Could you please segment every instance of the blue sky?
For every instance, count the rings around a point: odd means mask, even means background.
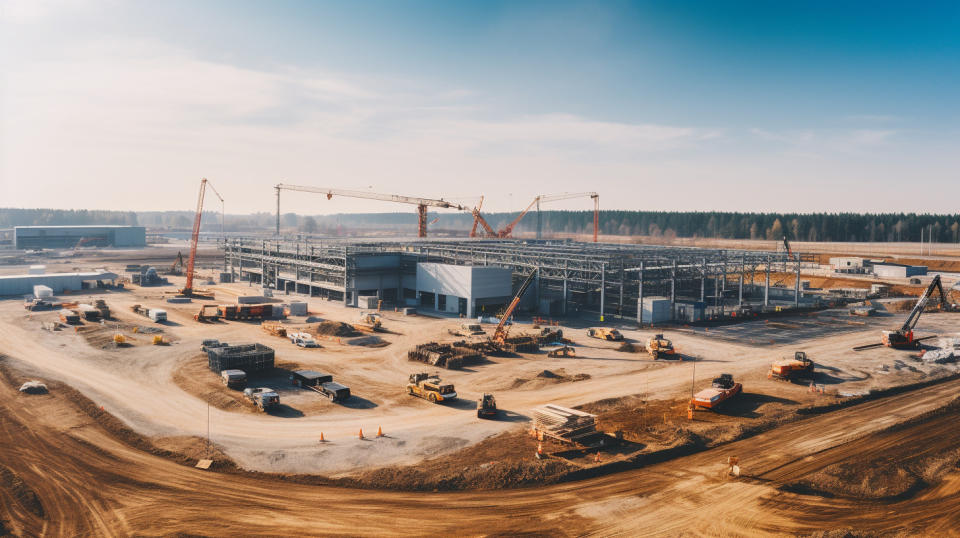
[[[597,190],[603,207],[622,209],[841,211],[958,211],[958,96],[960,85],[960,4],[928,2],[392,2],[121,2],[0,0],[4,75],[0,104],[0,205],[148,209],[186,209],[199,176],[209,177],[228,200],[228,211],[269,211],[270,186],[277,181],[449,198],[485,195],[489,210],[515,210],[537,194]],[[403,209],[375,202],[296,199],[286,209],[309,213]],[[111,195],[63,188],[67,177],[79,184],[110,186]],[[160,182],[169,187],[146,198],[138,194]],[[902,196],[902,184],[931,193]],[[580,208],[574,200],[557,208]]]

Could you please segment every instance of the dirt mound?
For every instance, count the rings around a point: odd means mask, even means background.
[[[8,491],[15,502],[27,511],[41,518],[45,517],[45,511],[42,503],[39,497],[18,475],[8,468],[4,466],[0,466],[0,487]]]
[[[561,368],[555,371],[544,370],[535,375],[533,379],[520,378],[516,378],[510,388],[517,388],[529,385],[534,385],[539,386],[545,384],[551,384],[567,382],[573,382],[587,380],[592,377],[588,374],[583,373],[573,374],[567,374],[565,370]]]
[[[616,350],[621,352],[636,353],[640,352],[644,350],[642,346],[629,342],[623,342]]]
[[[349,324],[335,321],[325,321],[317,325],[315,333],[321,336],[352,337],[355,336],[360,336],[362,333]]]
[[[154,335],[162,333],[165,343],[176,342],[176,338],[164,333],[163,329],[156,327],[144,327],[137,324],[113,320],[101,324],[92,322],[76,327],[75,331],[79,334],[93,347],[106,350],[127,348],[132,346],[145,345],[152,345]],[[124,342],[118,345],[114,340],[114,336],[119,333],[123,335]]]

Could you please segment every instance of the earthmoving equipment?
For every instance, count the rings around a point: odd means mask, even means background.
[[[646,349],[648,353],[654,360],[663,359],[670,359],[677,358],[677,355],[672,343],[669,339],[664,338],[664,334],[657,334],[647,340]]]
[[[804,351],[796,351],[793,359],[782,360],[773,362],[768,376],[774,379],[790,380],[807,378],[811,380],[814,376],[814,365],[813,361],[809,359]]]
[[[582,197],[588,197],[594,200],[593,231],[593,243],[598,242],[599,208],[599,195],[595,192],[585,192],[581,193],[552,195],[542,195],[537,198],[537,228],[536,239],[542,239],[542,219],[540,209],[540,204]]]
[[[271,334],[275,336],[283,337],[287,337],[287,330],[285,326],[280,322],[276,321],[272,322],[270,321],[266,321],[261,324],[262,329]]]
[[[426,373],[419,373],[409,375],[409,382],[406,387],[408,394],[429,400],[434,403],[439,403],[456,399],[458,397],[453,384],[443,384],[439,377],[430,375]]]
[[[178,251],[177,259],[173,263],[166,273],[168,275],[181,275],[183,272],[185,264],[183,257],[182,252]]]
[[[349,388],[341,384],[334,382],[332,375],[324,374],[310,370],[299,370],[293,372],[290,377],[294,384],[304,388],[309,389],[322,394],[327,397],[333,402],[343,401],[351,397],[351,393]]]
[[[220,372],[220,378],[222,383],[229,388],[239,390],[246,388],[247,382],[247,375],[243,370],[235,369],[228,369]]]
[[[454,336],[469,336],[484,335],[485,331],[479,323],[463,323],[454,329],[448,329],[448,333]]]
[[[278,184],[275,186],[277,201],[277,216],[276,233],[279,237],[280,217],[280,191],[285,190],[325,194],[328,200],[336,196],[340,196],[412,204],[417,206],[418,222],[418,237],[427,237],[427,207],[436,207],[441,208],[463,210],[463,206],[440,199],[433,199],[374,193],[362,191],[356,191],[318,187],[283,184]]]
[[[219,311],[217,305],[202,305],[198,313],[194,315],[195,321],[204,322],[208,322],[217,321],[219,318]]]
[[[359,330],[371,331],[378,331],[382,330],[382,319],[380,315],[376,313],[371,313],[363,312],[358,319],[357,323],[353,326]]]
[[[161,345],[166,344],[164,340],[163,335],[154,335],[152,339],[152,344],[155,345]]]
[[[113,341],[115,344],[120,345],[126,343],[126,338],[123,334],[119,333],[115,333],[113,337]]]
[[[496,401],[494,395],[489,393],[485,393],[478,399],[477,408],[477,417],[483,419],[493,419],[497,417],[498,411]]]
[[[248,388],[244,390],[244,396],[253,403],[255,404],[260,411],[265,412],[279,405],[279,396],[276,392],[269,388],[259,387],[261,388]]]
[[[576,357],[576,352],[574,347],[565,345],[548,351],[547,356],[551,358],[572,358]]]
[[[599,327],[595,328],[587,328],[587,336],[594,338],[611,341],[622,341],[624,338],[622,334],[616,329]]]
[[[884,346],[903,349],[917,348],[919,344],[918,340],[915,340],[913,330],[935,290],[939,292],[938,309],[949,309],[950,305],[941,283],[940,275],[936,274],[930,284],[921,296],[903,324],[899,329],[881,332],[881,341]]]
[[[523,295],[534,279],[538,271],[538,267],[534,269],[522,284],[511,302],[501,317],[499,323],[494,332],[492,339],[498,345],[504,345],[508,336],[508,329],[506,325],[507,321],[513,313],[520,301]]]
[[[713,380],[711,387],[700,391],[694,395],[690,404],[696,408],[715,409],[731,398],[742,392],[742,385],[734,381],[731,374],[721,374],[721,376]]]

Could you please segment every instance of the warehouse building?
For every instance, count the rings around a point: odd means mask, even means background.
[[[873,265],[872,269],[874,274],[878,277],[883,278],[907,278],[915,276],[923,276],[927,274],[928,267],[924,266],[917,266],[901,264],[887,263],[879,263]]]
[[[416,273],[416,291],[421,306],[447,312],[472,317],[486,305],[498,305],[510,302],[512,295],[512,270],[507,268],[466,265],[457,265],[438,263],[418,263]]]
[[[146,238],[145,227],[117,225],[95,225],[91,226],[18,226],[14,228],[14,235],[15,249],[71,248],[79,246],[104,247],[130,247],[137,248],[146,246]]]
[[[0,276],[0,296],[21,296],[33,294],[35,286],[45,286],[55,293],[61,293],[65,291],[76,291],[114,285],[118,277],[117,274],[104,271],[94,272],[61,273],[45,274],[28,274]]]

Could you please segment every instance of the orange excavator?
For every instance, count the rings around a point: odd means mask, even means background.
[[[516,308],[525,292],[533,281],[537,273],[536,267],[525,280],[509,305],[501,317],[498,325],[495,330],[492,338],[493,342],[501,346],[505,344],[508,333],[508,328],[506,323]]]

